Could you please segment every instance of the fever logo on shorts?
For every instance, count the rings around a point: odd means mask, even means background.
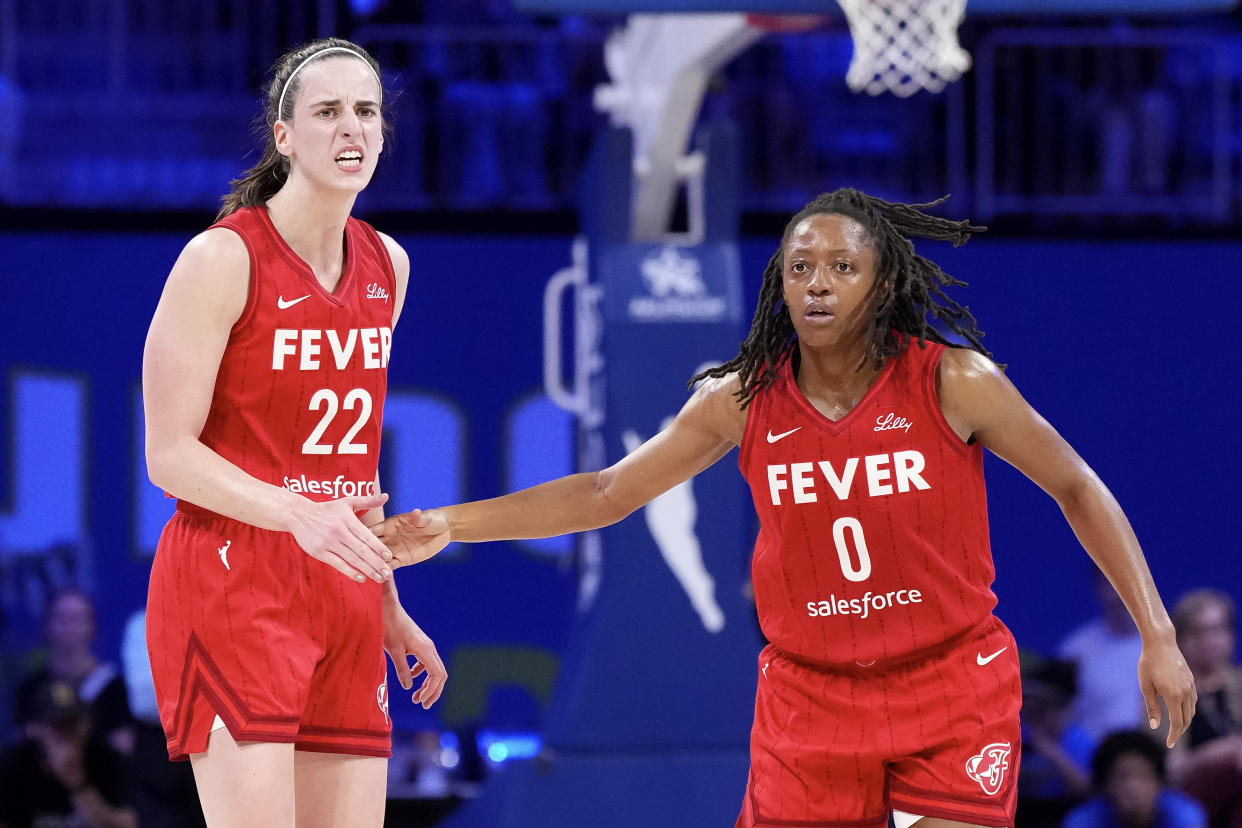
[[[1009,766],[1009,757],[1011,749],[1010,743],[994,743],[986,746],[976,755],[971,757],[966,763],[965,768],[967,775],[979,784],[987,795],[996,795],[1001,788],[1006,770]]]
[[[388,690],[386,680],[377,687],[377,703],[385,718],[386,723],[391,726],[391,722],[389,718],[389,713]]]

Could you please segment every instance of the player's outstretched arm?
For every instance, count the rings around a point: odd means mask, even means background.
[[[953,348],[945,353],[938,373],[938,387],[946,419],[964,441],[972,437],[1019,470],[1056,500],[1081,544],[1111,582],[1134,619],[1144,643],[1137,674],[1153,730],[1162,721],[1158,698],[1163,698],[1170,713],[1169,746],[1186,730],[1194,713],[1196,698],[1193,677],[1177,646],[1173,626],[1161,600],[1132,527],[1113,495],[1069,444],[1025,400],[993,362],[974,351]]]
[[[390,554],[354,513],[379,506],[387,499],[383,494],[318,503],[253,477],[206,446],[199,439],[210,408],[219,366],[233,326],[245,308],[249,287],[250,259],[243,241],[230,230],[219,228],[201,233],[186,246],[169,275],[149,329],[143,358],[143,385],[146,426],[146,458],[150,480],[172,495],[218,513],[261,528],[290,532],[306,552],[357,581],[370,577],[380,582],[391,576],[386,563]]]
[[[598,472],[571,475],[501,497],[429,510],[418,510],[393,516],[371,528],[394,554],[394,566],[404,566],[426,560],[452,541],[475,542],[546,537],[600,528],[617,522],[662,493],[709,467],[740,443],[746,417],[732,395],[737,389],[736,376],[705,383],[697,389],[670,425],[614,465]]]

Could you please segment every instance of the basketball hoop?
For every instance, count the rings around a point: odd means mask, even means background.
[[[958,45],[957,30],[965,14],[966,0],[837,0],[849,22],[854,49],[846,80],[852,91],[878,95],[887,90],[903,98],[923,89],[933,92],[941,92],[948,83],[957,80],[971,65],[970,55]]]

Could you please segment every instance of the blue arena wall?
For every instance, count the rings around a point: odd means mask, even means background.
[[[928,244],[920,250],[972,285],[961,293],[988,333],[986,341],[1030,402],[1051,421],[1110,486],[1135,526],[1167,604],[1195,586],[1221,586],[1242,599],[1236,549],[1242,521],[1230,500],[1242,455],[1235,430],[1238,374],[1232,315],[1242,296],[1236,275],[1242,244],[1216,241],[1085,241],[983,237],[962,248]],[[169,505],[146,483],[141,464],[140,368],[143,338],[163,280],[186,238],[180,235],[0,234],[3,344],[0,363],[0,608],[5,622],[0,643],[10,654],[35,645],[34,615],[47,585],[80,579],[100,598],[101,655],[115,659],[125,618],[144,603],[150,550]],[[572,423],[541,396],[542,296],[545,279],[569,262],[570,239],[562,237],[430,237],[396,233],[414,262],[411,289],[394,343],[383,475],[401,508],[491,495],[572,470]],[[572,546],[566,541],[461,547],[397,578],[408,608],[435,640],[451,669],[454,655],[487,647],[544,655],[552,665],[568,639],[577,587]],[[1087,562],[1055,504],[1014,470],[990,457],[988,471],[999,611],[1022,645],[1046,651],[1093,610]],[[750,309],[774,239],[746,239],[741,246],[745,307]],[[538,725],[537,703],[508,695],[488,713],[515,727]],[[444,705],[429,713],[393,702],[398,727],[439,726],[441,716],[467,715]],[[750,537],[726,554],[708,550],[708,568],[743,567]],[[700,504],[699,520],[711,520],[711,504]]]

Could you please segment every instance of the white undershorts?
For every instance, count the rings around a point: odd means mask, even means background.
[[[895,828],[907,828],[925,817],[909,813],[898,810],[893,810],[892,813]]]

